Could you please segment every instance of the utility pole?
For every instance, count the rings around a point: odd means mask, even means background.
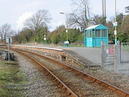
[[[103,24],[106,24],[106,0],[102,0],[102,16],[104,20]]]
[[[66,33],[67,40],[66,42],[69,46],[69,40],[68,31],[67,18],[66,13],[62,12],[59,13],[63,15],[66,17],[65,23]]]
[[[106,0],[102,0],[102,16],[105,17],[106,17]]]
[[[117,18],[116,5],[116,0],[115,1],[115,20],[114,24],[113,24],[115,28],[114,32],[115,38],[115,54],[114,67],[114,71],[117,72],[117,65],[120,63],[117,61],[120,61],[118,57],[119,54],[117,42],[117,23],[116,16]]]
[[[117,18],[116,6],[116,0],[115,1],[115,21],[114,25],[115,29],[114,31],[115,39],[115,45],[117,45],[117,23],[116,16]]]

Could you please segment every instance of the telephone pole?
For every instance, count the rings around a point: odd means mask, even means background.
[[[115,38],[115,45],[117,45],[117,21],[116,16],[117,18],[116,6],[116,0],[115,1],[115,23],[114,24],[115,28],[114,32]]]
[[[105,17],[106,17],[106,0],[102,0],[102,16]]]

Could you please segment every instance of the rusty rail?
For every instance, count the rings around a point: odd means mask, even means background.
[[[68,97],[80,97],[75,93],[62,81],[54,74],[47,68],[45,66],[43,63],[41,63],[35,59],[36,58],[31,57],[24,52],[23,54],[23,51],[16,50],[12,49],[15,51],[27,57],[32,60],[32,61],[38,65],[39,65],[50,75],[53,80],[54,78],[54,82],[55,80],[58,84],[58,86],[59,84],[64,91],[65,89],[65,93],[68,94]]]
[[[111,84],[104,81],[98,79],[90,75],[76,69],[71,67],[56,60],[54,60],[51,58],[49,58],[45,56],[35,53],[36,52],[27,51],[19,49],[20,50],[24,52],[27,52],[35,55],[45,59],[49,61],[57,64],[65,67],[68,69],[72,70],[74,72],[78,75],[79,75],[84,79],[92,81],[94,83],[96,83],[102,86],[102,87],[106,87],[105,88],[110,90],[116,93],[117,94],[118,94],[124,97],[129,97],[129,92],[123,90],[113,85],[111,85]]]

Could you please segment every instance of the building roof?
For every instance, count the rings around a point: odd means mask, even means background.
[[[85,30],[98,29],[108,29],[108,27],[107,27],[102,24],[97,24],[99,25],[94,25],[87,28]]]

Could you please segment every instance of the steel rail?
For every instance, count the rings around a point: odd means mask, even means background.
[[[62,66],[66,67],[66,68],[71,70],[76,73],[76,74],[81,76],[82,78],[92,81],[94,83],[96,83],[102,86],[102,87],[106,87],[105,88],[110,90],[116,93],[117,94],[118,94],[124,97],[129,97],[129,92],[123,90],[113,85],[111,85],[111,84],[101,80],[92,76],[92,75],[84,73],[85,72],[80,71],[65,64],[63,64],[63,63],[48,57],[35,53],[36,52],[27,51],[19,49],[17,50],[21,50],[21,51],[30,53],[40,57],[52,62],[53,63],[55,63]]]
[[[46,68],[44,64],[36,60],[35,58],[31,57],[24,52],[22,51],[12,49],[15,51],[27,57],[32,60],[32,61],[38,65],[40,65],[47,73],[48,71],[48,73],[54,80],[55,81],[59,84],[57,85],[60,85],[63,90],[65,90],[65,93],[69,94],[68,95],[68,97],[80,97],[75,93],[62,81],[54,74],[47,68]]]

